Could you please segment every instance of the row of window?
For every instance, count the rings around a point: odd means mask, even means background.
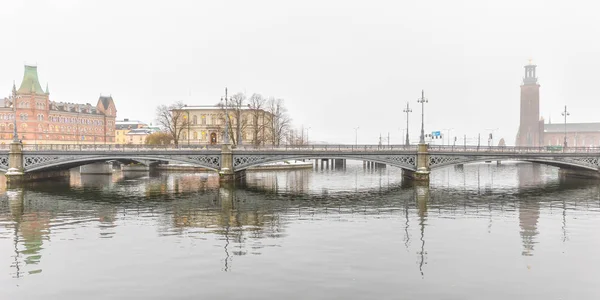
[[[198,132],[194,131],[193,131],[191,136],[189,137],[194,140],[208,141],[209,137],[209,136],[206,131],[201,131],[200,135]],[[182,132],[181,137],[182,140],[187,140],[187,134],[186,132]],[[242,140],[246,140],[247,139],[247,135],[246,132],[242,132]],[[222,132],[218,135],[222,136]]]
[[[223,117],[218,117],[215,115],[208,115],[211,118],[207,118],[207,115],[200,115],[200,125],[221,125],[225,124],[225,118]],[[251,125],[253,120],[252,116],[246,115],[247,116],[243,116],[243,123]],[[198,116],[194,115],[191,118],[191,124],[194,125],[198,125]],[[235,122],[236,118],[231,118],[231,122]],[[186,118],[186,116],[183,117]]]
[[[22,100],[18,102],[17,107],[22,108],[30,108],[30,102],[27,100]],[[46,104],[42,102],[37,102],[35,103],[36,109],[44,109],[46,108]]]
[[[58,132],[81,133],[92,133],[94,132],[99,133],[102,131],[100,127],[91,128],[87,128],[83,127],[79,128],[70,126],[57,126],[49,125],[46,130],[41,124],[38,124],[38,132]],[[4,123],[0,123],[0,131],[7,129],[12,130],[14,124],[10,123],[6,124]],[[22,130],[26,130],[29,126],[25,123],[22,123],[21,126]]]

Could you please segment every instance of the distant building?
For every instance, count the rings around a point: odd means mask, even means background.
[[[126,119],[116,121],[115,131],[116,141],[117,144],[128,144],[129,142],[127,134],[130,130],[135,129],[147,127],[147,124],[137,120],[131,120],[126,118]]]
[[[225,127],[225,109],[219,106],[186,106],[181,110],[185,113],[184,118],[189,121],[184,128],[179,140],[179,144],[219,144],[223,142],[223,135]],[[238,144],[240,139],[242,144],[265,144],[272,136],[270,128],[271,114],[264,110],[257,110],[246,107],[240,108],[239,128],[235,110],[229,110],[231,131],[230,136],[234,135],[230,142]]]
[[[521,88],[520,115],[520,123],[516,141],[517,146],[533,147],[550,146],[563,146],[564,142],[565,132],[567,139],[567,146],[574,147],[587,147],[600,145],[600,123],[574,123],[560,124],[545,123],[543,118],[540,118],[540,107],[539,86],[536,75],[536,65],[529,64],[525,66],[525,74]]]
[[[155,127],[151,128],[149,127],[145,127],[143,128],[139,128],[133,129],[128,131],[125,136],[126,141],[127,142],[123,144],[136,144],[138,145],[145,144],[146,137],[151,134],[160,130],[154,128],[157,128]]]
[[[115,119],[117,111],[112,96],[100,96],[96,105],[70,103],[50,101],[48,85],[44,91],[40,85],[36,66],[30,66],[26,65],[23,78],[19,88],[14,85],[11,96],[0,100],[0,140],[1,144],[10,143],[13,138],[14,126],[16,122],[18,138],[24,143],[37,144],[60,143],[115,143]]]

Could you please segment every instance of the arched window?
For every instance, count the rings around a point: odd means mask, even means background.
[[[206,117],[207,116],[203,115],[201,117],[201,125],[206,125]]]
[[[193,125],[197,125],[197,116],[195,115],[193,116],[192,117],[192,123]]]
[[[205,142],[207,135],[206,131],[202,131],[201,133],[201,137],[203,141],[204,140]]]
[[[198,139],[198,134],[195,130],[193,133],[193,138],[194,140]]]

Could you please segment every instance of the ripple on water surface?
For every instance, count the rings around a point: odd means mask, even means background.
[[[416,186],[403,181],[401,171],[392,167],[368,170],[349,162],[346,170],[305,170],[273,172],[248,172],[245,186],[219,186],[216,175],[177,173],[117,174],[111,177],[73,176],[67,181],[35,184],[22,189],[8,190],[0,199],[0,287],[6,299],[28,299],[36,297],[71,299],[141,298],[148,299],[211,297],[222,299],[259,299],[281,297],[288,299],[371,299],[375,298],[438,299],[498,299],[517,298],[540,299],[594,299],[599,297],[600,259],[595,253],[600,241],[596,231],[600,224],[600,186],[597,181],[560,177],[557,169],[531,164],[477,164],[432,171],[430,187]]]

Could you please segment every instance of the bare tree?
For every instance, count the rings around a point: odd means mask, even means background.
[[[287,109],[285,108],[283,99],[276,99],[271,97],[268,102],[267,109],[270,116],[270,122],[271,142],[273,146],[279,146],[286,136],[287,131],[290,129],[291,119],[287,113]]]
[[[262,95],[254,93],[249,99],[248,107],[250,108],[250,125],[252,137],[252,144],[257,146],[263,144],[265,144],[266,140],[265,128],[267,123],[265,121],[265,113],[266,99]]]
[[[227,111],[228,115],[226,115],[225,110],[225,103],[221,102],[217,105],[222,109],[221,116],[223,118],[227,118],[230,126],[228,134],[233,145],[238,145],[243,138],[243,133],[247,126],[247,121],[244,112],[246,105],[246,98],[245,94],[241,93],[236,93],[230,97],[227,102]]]
[[[180,101],[175,103],[168,106],[166,105],[160,105],[157,107],[156,114],[157,121],[173,139],[175,145],[178,145],[179,141],[184,129],[185,129],[189,126],[189,122],[188,118],[187,113],[184,109],[185,105]]]

